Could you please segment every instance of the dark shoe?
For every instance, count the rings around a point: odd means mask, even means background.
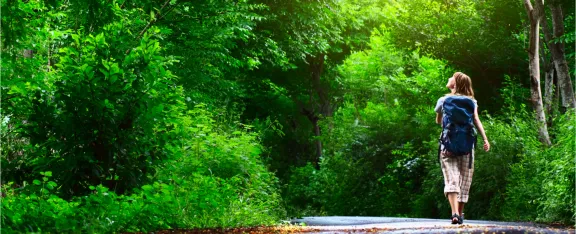
[[[460,215],[460,220],[459,224],[463,224],[464,218],[464,213],[462,213],[461,217]]]
[[[455,214],[452,215],[451,219],[451,223],[454,224],[459,224],[461,222],[461,218],[462,217],[458,216],[459,215],[455,213]]]

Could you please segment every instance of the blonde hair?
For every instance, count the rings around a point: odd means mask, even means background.
[[[455,94],[458,95],[468,96],[469,97],[474,98],[474,93],[473,91],[471,78],[465,74],[461,72],[457,72],[453,75],[455,82]]]

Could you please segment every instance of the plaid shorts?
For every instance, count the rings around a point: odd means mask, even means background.
[[[458,201],[465,203],[468,201],[469,196],[469,192],[472,180],[474,169],[474,159],[472,156],[472,167],[468,168],[470,157],[470,155],[468,155],[457,157],[448,157],[444,155],[443,151],[440,156],[441,160],[441,166],[444,178],[444,194],[455,192],[458,194]]]

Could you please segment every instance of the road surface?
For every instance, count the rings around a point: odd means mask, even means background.
[[[574,228],[558,228],[548,227],[531,223],[498,222],[492,221],[465,220],[463,225],[455,225],[451,224],[449,219],[441,219],[401,218],[375,217],[349,217],[331,216],[329,217],[306,217],[299,219],[293,219],[290,223],[304,225],[306,227],[302,230],[307,233],[387,233],[485,233],[489,234],[496,233],[516,234],[535,233],[575,233]]]

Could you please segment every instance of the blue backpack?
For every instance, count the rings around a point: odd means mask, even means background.
[[[471,168],[474,147],[477,139],[473,123],[475,104],[473,100],[464,96],[449,96],[445,98],[443,105],[443,117],[442,122],[443,130],[439,140],[438,158],[440,156],[442,145],[445,153],[448,157],[457,157],[466,155],[470,155],[469,168]]]

